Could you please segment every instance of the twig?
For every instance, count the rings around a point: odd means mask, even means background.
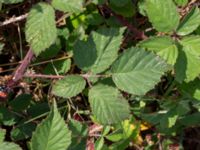
[[[67,76],[59,75],[52,75],[38,74],[29,73],[25,73],[23,76],[23,77],[34,78],[41,78],[56,79],[61,79]],[[89,79],[87,78],[92,77],[103,78],[109,77],[112,75],[97,75],[83,74],[74,74],[77,75],[84,77],[82,78]]]
[[[33,78],[42,78],[55,79],[61,79],[65,77],[66,76],[58,75],[50,75],[40,74],[26,73],[22,76],[24,77]]]
[[[8,18],[10,19],[3,21],[5,22],[0,22],[0,27],[13,23],[26,19],[28,15],[28,13],[25,14],[17,17]]]
[[[103,9],[104,8],[110,13],[114,15],[112,16],[114,16],[118,19],[121,24],[125,26],[131,31],[135,34],[136,39],[147,39],[148,38],[144,33],[144,32],[139,30],[127,21],[123,16],[119,15],[114,12],[109,8],[105,5],[103,5]]]
[[[67,55],[69,56],[64,56],[62,57],[49,60],[43,61],[36,63],[31,64],[30,67],[33,67],[34,66],[46,64],[52,61],[59,61],[65,59],[71,58],[73,56],[71,55]],[[0,64],[0,67],[10,66],[13,65],[17,65],[22,63],[22,61],[17,62],[3,64]],[[2,73],[1,71],[0,73]]]
[[[94,124],[90,126],[89,129],[89,136],[93,136],[92,135],[97,133],[101,131],[102,131],[103,127],[102,125]]]
[[[16,84],[17,84],[18,81],[22,78],[23,78],[23,74],[24,74],[26,69],[30,63],[32,59],[34,56],[34,54],[30,48],[26,55],[24,59],[23,59],[21,63],[14,73],[12,78],[7,84],[8,87],[11,88]]]

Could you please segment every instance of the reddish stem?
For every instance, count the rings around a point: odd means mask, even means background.
[[[20,65],[19,65],[14,73],[12,78],[11,81],[9,81],[7,85],[10,89],[11,88],[15,85],[16,85],[19,80],[23,78],[24,72],[25,74],[26,69],[30,63],[32,59],[34,56],[34,54],[30,48],[26,55],[24,59],[22,61]]]
[[[135,34],[135,38],[138,39],[147,39],[148,38],[144,33],[144,32],[139,30],[131,24],[122,16],[118,14],[117,14],[105,5],[103,5],[103,8],[107,10],[108,12],[112,14],[118,19],[121,24],[125,26],[131,31]]]

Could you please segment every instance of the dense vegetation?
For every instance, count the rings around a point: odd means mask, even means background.
[[[198,0],[45,0],[0,0],[0,108],[0,150],[86,150],[126,150],[131,149],[142,150],[176,150],[181,149],[196,150],[200,149],[200,100],[200,12]]]

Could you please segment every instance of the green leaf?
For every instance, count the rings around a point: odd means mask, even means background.
[[[200,63],[200,59],[198,55],[191,47],[187,46],[188,47],[183,47],[183,51],[178,52],[180,53],[179,57],[175,66],[176,76],[176,80],[180,82],[181,83],[184,79],[187,82],[194,80],[200,73],[200,67],[199,69]]]
[[[5,129],[0,129],[0,142],[1,144],[4,140],[5,139],[6,131]]]
[[[131,1],[129,0],[110,0],[110,3],[112,3],[117,6],[120,7],[122,7]],[[132,4],[133,4],[133,3],[132,2]]]
[[[95,143],[95,150],[102,150],[102,149],[105,144],[104,138],[102,137],[101,137],[98,139],[97,140]]]
[[[14,4],[19,3],[25,1],[23,0],[2,0],[3,4]]]
[[[61,97],[68,98],[75,96],[81,92],[82,92],[82,91],[85,87],[86,83],[84,79],[82,78],[84,77],[74,75],[70,75],[66,77],[65,78],[58,81],[53,85],[52,89],[52,93],[56,95]]]
[[[72,141],[71,145],[70,145],[68,150],[84,150],[86,149],[86,145],[88,134],[88,129],[87,125],[78,121],[74,120],[71,119],[68,125],[70,130],[71,131],[73,136],[72,137]]]
[[[155,28],[157,30],[161,32],[168,32],[172,31],[176,29],[179,23],[179,15],[176,6],[172,0],[146,0],[146,9],[147,15],[150,21]]]
[[[66,126],[65,122],[58,111],[55,100],[52,108],[51,111],[46,119],[41,123],[38,126],[33,134],[31,141],[31,150],[58,150],[56,149],[62,150],[66,150],[70,144],[71,142],[71,133],[68,129],[67,124]]]
[[[112,124],[119,123],[123,120],[129,117],[129,106],[128,102],[127,102],[116,88],[109,86],[101,84],[98,84],[90,89],[89,94],[89,100],[92,111],[92,112],[98,121],[102,124]]]
[[[0,125],[2,122],[2,124],[7,126],[11,126],[15,124],[19,121],[19,117],[15,114],[9,110],[5,107],[0,107]]]
[[[146,5],[145,0],[140,0],[137,5],[138,6],[138,10],[141,15],[146,16]]]
[[[31,137],[32,133],[35,129],[36,128],[36,124],[34,123],[28,123],[26,124],[18,125],[18,127],[13,128],[11,132],[11,136],[12,140],[16,141],[21,140],[27,139],[27,138]]]
[[[1,54],[4,47],[4,44],[2,43],[0,43],[0,54]]]
[[[152,37],[139,43],[139,46],[148,49],[146,50],[150,50],[154,52],[162,58],[167,61],[168,64],[174,65],[178,56],[178,50],[174,42],[170,37],[166,36],[161,36],[163,37]]]
[[[46,60],[52,58],[54,58],[59,52],[62,48],[61,41],[58,37],[55,42],[56,43],[54,43],[48,48],[44,51],[43,50],[37,58],[37,61],[39,58],[40,61],[45,59]]]
[[[186,83],[185,82],[180,85],[180,89],[186,96],[196,98],[194,99],[200,100],[200,81],[198,78],[193,81]]]
[[[187,82],[194,80],[200,73],[200,67],[199,69],[200,61],[200,57],[199,59],[200,53],[200,45],[199,40],[200,42],[200,37],[198,36],[188,36],[190,37],[183,38],[180,42],[183,47],[182,50],[179,50],[179,54],[176,65],[175,66],[176,75],[176,79],[178,82],[182,82],[184,80]]]
[[[29,115],[33,118],[44,114],[49,112],[50,110],[48,103],[44,102],[42,103],[37,103],[32,106],[27,110],[28,114]]]
[[[194,7],[183,19],[180,23],[177,29],[177,34],[183,36],[191,33],[195,30],[197,29],[200,24],[200,12],[198,7]]]
[[[41,2],[32,7],[31,11],[30,11],[27,19],[25,31],[27,43],[28,41],[33,51],[36,55],[38,55],[52,44],[56,40],[57,34],[55,19],[55,13],[53,8],[49,5]]]
[[[184,47],[189,47],[194,51],[200,56],[200,36],[196,36],[192,35],[193,36],[188,36],[184,38],[180,41],[180,44]]]
[[[177,5],[181,6],[185,6],[188,2],[188,0],[174,0]]]
[[[194,126],[199,125],[200,121],[200,117],[198,116],[200,116],[200,112],[198,112],[193,114],[185,116],[184,117],[180,119],[180,123],[186,126]]]
[[[155,84],[159,82],[161,77],[163,73],[169,69],[167,64],[154,54],[145,50],[132,47],[132,48],[128,49],[123,53],[121,55],[117,61],[113,64],[112,69],[112,77],[114,82],[119,89],[123,90],[132,94],[141,95],[145,94],[145,93],[154,88]]]
[[[102,4],[106,3],[106,0],[93,0],[93,3],[96,4],[102,5]]]
[[[3,150],[23,150],[20,148],[21,147],[17,145],[17,144],[9,142],[2,142],[4,143],[0,143],[0,149]]]
[[[109,68],[109,67],[114,61],[117,57],[118,51],[119,50],[122,39],[122,35],[124,31],[124,28],[119,29],[117,28],[102,28],[91,34],[86,42],[82,41],[78,41],[75,45],[74,50],[74,56],[75,62],[78,66],[80,68],[84,70],[85,71],[90,71],[94,73],[99,73],[104,71]]]
[[[113,0],[114,1],[110,1],[110,5],[109,5],[112,10],[116,12],[116,13],[121,15],[125,17],[131,17],[135,14],[136,10],[136,9],[132,1],[133,0],[124,0],[124,2],[127,1],[123,6],[116,5],[116,3],[119,3],[119,1]]]
[[[52,5],[54,8],[64,12],[77,13],[81,12],[83,9],[83,0],[53,0],[52,3]]]
[[[53,61],[46,66],[44,70],[44,73],[47,74],[54,74],[52,75],[60,74],[64,74],[69,71],[69,70],[71,66],[71,59],[67,59],[65,60]]]
[[[12,108],[14,111],[22,111],[26,109],[30,104],[31,99],[32,101],[32,96],[28,94],[24,94],[20,95],[13,100],[9,102],[9,104]]]
[[[180,102],[176,104],[175,105],[173,101],[173,104],[169,109],[167,113],[165,113],[159,121],[160,123],[160,129],[164,131],[165,133],[164,129],[169,128],[169,129],[173,127],[177,128],[176,124],[177,120],[181,117],[185,115],[189,112],[190,112],[190,107],[187,101],[180,101]]]
[[[116,130],[108,135],[106,135],[106,139],[108,139],[108,140],[113,142],[117,142],[123,139],[123,130],[121,129],[117,129],[119,130]]]
[[[164,127],[165,129],[167,124],[167,128],[171,128],[175,125],[178,118],[177,111],[175,110],[171,110],[166,114],[165,118],[164,116],[162,120],[161,118],[161,127],[163,123],[164,125]]]
[[[87,18],[87,22],[91,25],[99,25],[103,23],[104,21],[104,19],[102,15],[101,15],[97,12],[93,12],[89,14],[88,13],[86,20]]]

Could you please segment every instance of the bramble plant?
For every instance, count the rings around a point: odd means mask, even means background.
[[[142,149],[148,150],[159,149],[198,149],[199,145],[198,138],[200,134],[198,126],[200,122],[200,39],[200,12],[198,0],[91,0],[48,0],[44,1],[34,0],[0,0],[1,11],[0,34],[0,58],[1,81],[0,96],[1,100],[0,109],[0,150],[8,149],[19,150],[25,149],[36,150],[111,150]],[[10,69],[14,73],[9,73]]]

